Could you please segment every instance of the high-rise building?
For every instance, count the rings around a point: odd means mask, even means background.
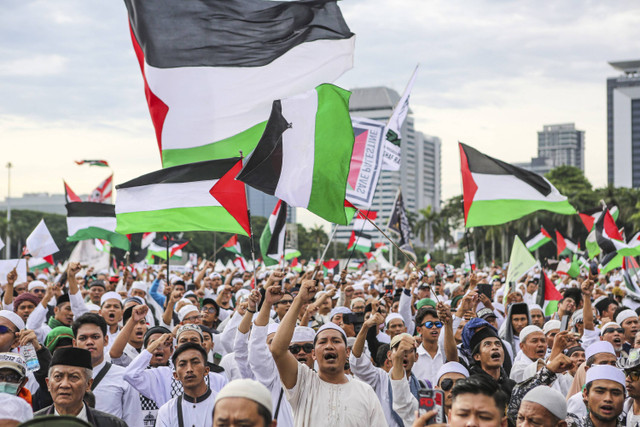
[[[633,61],[608,62],[613,68],[623,73],[619,77],[607,78],[607,159],[608,183],[616,187],[640,187],[640,60],[631,60]]]
[[[530,160],[532,162],[522,163],[513,164],[536,173],[542,175],[557,167],[566,165],[576,167],[584,171],[585,132],[576,129],[574,123],[566,123],[568,124],[544,125],[542,131],[538,131],[538,156]]]
[[[399,171],[382,171],[377,186],[372,205],[370,209],[379,212],[376,224],[384,230],[391,212],[397,191],[401,187],[406,210],[417,215],[419,210],[431,205],[435,210],[440,211],[441,181],[441,172],[440,139],[414,130],[414,120],[410,111],[401,130],[402,137],[401,144],[401,166]],[[355,117],[362,117],[385,122],[389,119],[393,109],[400,98],[399,94],[390,88],[382,87],[371,87],[367,88],[353,89],[350,101],[350,114]],[[337,241],[347,243],[353,228],[340,226],[336,234]],[[386,240],[378,231],[370,232],[374,241],[381,242]]]

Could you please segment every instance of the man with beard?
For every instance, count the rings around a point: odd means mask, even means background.
[[[344,370],[347,359],[346,335],[340,327],[332,323],[325,324],[317,332],[314,343],[313,356],[318,365],[318,373],[313,371],[305,365],[298,362],[288,349],[295,329],[296,320],[303,305],[309,302],[317,292],[315,281],[306,279],[302,282],[300,290],[288,312],[282,320],[271,345],[270,350],[276,363],[285,392],[293,411],[295,424],[311,426],[318,425],[346,425],[354,427],[386,426],[387,424],[380,404],[373,390],[370,386],[346,376]]]
[[[603,365],[604,366],[593,366],[587,371],[585,385],[582,395],[589,413],[581,417],[569,412],[567,416],[567,422],[569,427],[584,427],[588,426],[603,427],[610,427],[623,426],[627,423],[625,419],[618,419],[622,413],[625,396],[625,376],[621,370],[615,367]]]
[[[603,326],[601,330],[601,340],[610,342],[617,356],[620,356],[623,349],[625,330],[617,323],[613,322],[609,322]]]
[[[537,304],[529,304],[529,309],[531,320],[531,324],[538,326],[539,328],[543,328],[545,321],[544,313],[541,307]]]
[[[91,390],[96,398],[95,408],[122,419],[129,425],[142,425],[143,421],[139,401],[138,393],[128,384],[123,379],[124,369],[105,360],[104,351],[109,339],[106,335],[107,325],[105,321],[101,316],[91,313],[86,313],[74,321],[72,328],[75,337],[74,342],[75,347],[87,350],[91,353],[92,375],[93,381],[91,385]]]
[[[615,321],[624,329],[624,337],[625,341],[623,344],[623,351],[628,354],[633,346],[635,336],[638,331],[640,325],[638,316],[636,312],[630,309],[625,309],[616,315]]]
[[[519,336],[520,346],[521,351],[516,358],[509,377],[518,383],[528,378],[537,371],[536,366],[539,360],[544,360],[547,349],[547,343],[546,338],[542,330],[538,326],[530,325],[522,329]]]

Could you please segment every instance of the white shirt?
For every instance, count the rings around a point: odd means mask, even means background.
[[[95,409],[108,413],[122,419],[130,426],[143,425],[143,418],[140,403],[139,393],[132,388],[123,378],[125,369],[119,366],[112,364],[109,370],[93,391],[96,398]],[[93,378],[94,380],[105,365],[105,361],[93,368]]]
[[[81,410],[76,417],[88,423],[88,417],[87,413],[86,404],[83,404],[83,406]],[[60,416],[62,415],[58,413],[54,405],[54,415],[56,416]]]
[[[347,377],[348,382],[343,384],[331,384],[320,379],[319,375],[303,364],[298,364],[297,382],[292,389],[285,389],[285,394],[293,410],[295,425],[299,427],[335,427],[339,426],[360,427],[386,427],[387,423],[379,401],[373,389],[368,385],[358,380]]]
[[[442,345],[438,345],[438,349],[436,355],[433,357],[427,352],[423,345],[420,345],[417,350],[418,358],[412,368],[412,372],[418,380],[428,380],[433,385],[434,385],[436,377],[438,371],[446,361],[444,350]]]
[[[578,392],[572,396],[567,400],[567,412],[575,415],[579,417],[583,417],[587,415],[587,409],[582,396],[582,392]]]
[[[181,408],[182,407],[184,427],[211,427],[213,423],[213,419],[212,415],[217,393],[213,392],[209,389],[205,395],[204,400],[200,400],[201,396],[197,402],[188,396],[183,395]],[[175,427],[179,426],[178,419],[178,397],[175,397],[160,407],[156,423],[156,427]]]

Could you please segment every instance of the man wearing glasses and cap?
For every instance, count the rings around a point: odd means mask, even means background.
[[[622,357],[617,363],[618,368],[623,369],[626,379],[626,389],[628,394],[628,398],[625,402],[623,411],[626,415],[627,419],[627,425],[632,426],[640,425],[640,349],[632,349],[628,357]]]

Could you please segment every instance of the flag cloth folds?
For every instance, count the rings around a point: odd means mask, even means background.
[[[223,248],[228,251],[237,255],[242,255],[241,247],[239,242],[238,239],[238,235],[234,234],[227,242],[223,244]]]
[[[535,266],[537,262],[529,250],[516,234],[512,247],[509,262],[509,266],[505,283],[506,288],[504,294],[504,301],[506,301],[511,286],[516,283],[517,280]]]
[[[200,162],[158,170],[117,186],[118,194],[115,207],[117,222],[116,232],[124,233],[152,232],[216,231],[236,233],[248,236],[250,232],[244,184],[234,179],[242,166],[241,158],[224,159]]]
[[[530,252],[534,252],[535,251],[544,245],[552,241],[551,236],[542,226],[540,232],[535,235],[527,240],[526,245]]]
[[[400,239],[398,243],[399,247],[412,258],[414,262],[417,261],[417,256],[411,242],[411,231],[406,211],[404,206],[402,194],[400,190],[398,190],[394,204],[394,206],[388,221],[387,228],[391,231],[399,235]]]
[[[556,268],[556,272],[567,275],[575,279],[580,273],[580,264],[577,255],[574,254],[572,260],[568,258],[560,260]]]
[[[640,267],[634,257],[629,256],[625,256],[622,264],[623,270],[623,277],[627,288],[637,293],[640,289],[639,285],[640,279]]]
[[[297,96],[274,101],[271,115],[264,133],[254,151],[248,158],[237,179],[267,194],[274,195],[291,206],[305,208],[326,220],[337,224],[346,225],[352,220],[355,209],[348,207],[345,197],[350,162],[354,141],[354,136],[348,109],[350,93],[334,85],[324,84]]]
[[[600,254],[601,250],[597,243],[596,232],[593,228],[588,235],[585,241],[585,245],[587,249],[589,258],[592,259]]]
[[[166,260],[167,256],[167,245],[166,236],[163,236],[163,238],[152,241],[150,245],[147,248],[147,258],[149,261],[153,255],[164,260]],[[178,241],[171,239],[169,243],[169,259],[175,256],[182,257],[182,250],[190,241]]]
[[[568,239],[563,237],[561,233],[556,230],[556,236],[557,256],[559,257],[569,255],[578,252],[578,248],[577,245]]]
[[[130,246],[130,242],[126,236],[115,232],[116,224],[115,205],[103,203],[83,202],[74,202],[65,204],[67,212],[67,217],[66,219],[68,231],[67,241],[78,241],[96,239],[108,240],[112,246],[125,250],[129,250]]]
[[[43,219],[42,219],[31,233],[26,240],[26,247],[30,256],[38,258],[43,258],[51,255],[59,251],[59,249],[56,244]]]
[[[86,164],[90,166],[109,167],[108,161],[104,160],[81,160],[79,161],[75,161],[76,165],[81,165]]]
[[[287,204],[279,199],[273,211],[269,217],[266,225],[260,238],[260,249],[263,259],[264,264],[267,266],[276,265],[284,254],[285,236],[287,213]]]
[[[112,188],[113,174],[112,174],[98,185],[92,192],[89,196],[88,199],[89,202],[104,203],[111,203],[112,193]]]
[[[587,231],[591,231],[595,223],[598,219],[602,212],[602,207],[598,207],[584,212],[578,213]],[[617,206],[613,206],[609,211],[613,219],[617,220],[619,214],[619,210]]]
[[[143,233],[141,241],[141,248],[144,249],[148,247],[154,240],[156,236],[156,232],[145,232],[147,233]]]
[[[360,231],[353,230],[347,248],[349,250],[353,250],[354,248],[359,251],[365,253],[370,251],[372,244],[371,240],[371,236],[365,233],[361,233]]]
[[[299,250],[291,248],[292,249],[285,249],[284,254],[284,259],[287,260],[296,259],[301,256],[301,252]]]
[[[76,195],[76,194],[65,181],[63,181],[65,189],[65,199],[66,203],[75,202],[80,202],[82,201],[80,197]]]
[[[371,231],[375,229],[374,225],[368,220],[375,221],[377,218],[377,211],[367,211],[359,210],[356,215],[353,221],[353,230]]]
[[[326,261],[325,260],[322,264],[323,270],[325,277],[328,273],[332,273],[334,275],[339,275],[340,273],[339,267],[340,261],[331,259]]]
[[[617,227],[613,218],[608,210],[604,210],[595,223],[596,241],[602,252],[605,257],[613,253],[619,252],[623,255],[633,255],[626,252],[634,252],[634,250],[629,248]]]
[[[558,303],[562,299],[562,295],[544,272],[544,270],[541,270],[542,282],[538,289],[537,299],[536,303],[542,307],[546,317],[549,316],[556,312]]]
[[[139,0],[124,0],[128,13],[134,50],[142,72],[146,97],[164,167],[205,160],[233,157],[241,150],[246,154],[252,151],[263,132],[272,101],[297,94],[323,83],[332,82],[352,67],[355,38],[346,24],[336,1],[281,1],[245,0],[178,2],[168,7],[167,3]]]
[[[542,210],[568,215],[575,214],[575,210],[569,203],[547,179],[534,173],[486,155],[467,145],[459,143],[463,189],[465,227],[470,227],[502,224],[522,217],[535,211]]]

